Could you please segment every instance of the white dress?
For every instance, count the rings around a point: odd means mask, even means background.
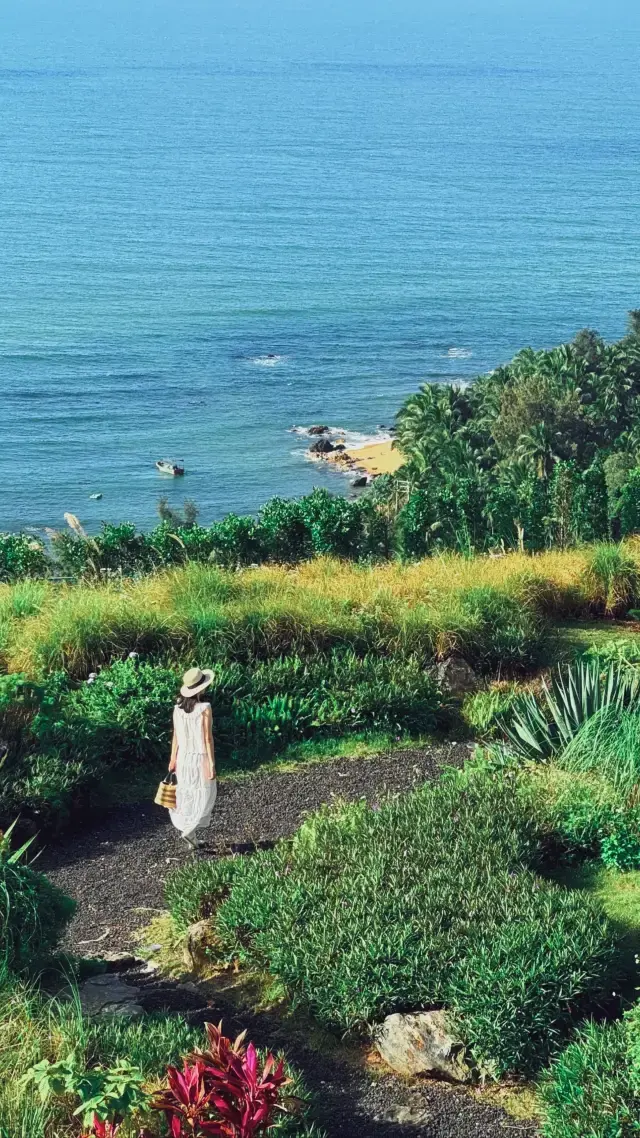
[[[217,797],[217,782],[208,778],[208,756],[205,749],[203,716],[209,704],[197,703],[191,712],[187,713],[176,705],[174,709],[173,720],[177,743],[176,772],[176,809],[169,811],[172,823],[185,837],[193,834],[195,830],[206,827],[210,824],[212,811]]]

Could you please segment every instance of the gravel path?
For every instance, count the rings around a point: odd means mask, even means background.
[[[302,765],[294,772],[269,771],[221,782],[209,840],[197,856],[190,853],[167,821],[166,812],[148,803],[111,810],[95,826],[40,854],[37,867],[80,904],[69,932],[66,946],[82,955],[132,948],[132,932],[163,906],[163,883],[169,871],[195,857],[210,857],[234,850],[242,852],[292,834],[306,813],[336,798],[355,800],[364,797],[373,805],[389,793],[406,790],[438,775],[444,765],[460,765],[469,754],[468,745],[454,744],[360,759],[342,759]],[[238,1007],[219,994],[208,1011],[201,998],[175,982],[150,979],[142,1003],[150,1010],[180,1011],[194,1022],[223,1019],[229,1034],[247,1027],[256,1044],[284,1050],[300,1068],[314,1096],[317,1121],[330,1138],[522,1138],[534,1138],[537,1129],[529,1122],[519,1122],[494,1106],[479,1101],[470,1093],[435,1082],[407,1082],[311,1049],[303,1034],[270,1012],[238,1014]]]
[[[78,911],[67,936],[66,947],[85,955],[95,951],[131,949],[133,930],[149,921],[149,910],[163,909],[163,883],[169,872],[194,856],[171,825],[166,811],[150,802],[112,809],[92,827],[41,853],[36,866],[79,903]],[[196,856],[214,856],[226,852],[247,850],[293,834],[306,813],[336,798],[354,800],[364,797],[372,804],[390,792],[406,790],[435,776],[445,764],[460,765],[469,754],[468,745],[452,744],[427,750],[398,752],[373,758],[343,759],[302,765],[294,772],[265,771],[238,779],[221,780],[207,846]]]

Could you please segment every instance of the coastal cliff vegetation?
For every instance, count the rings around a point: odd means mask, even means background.
[[[370,491],[352,501],[320,489],[300,499],[273,498],[253,517],[230,514],[209,526],[199,525],[193,503],[181,514],[162,504],[160,525],[144,534],[128,523],[103,525],[100,534],[88,537],[79,526],[53,534],[48,545],[29,535],[0,535],[0,580],[47,576],[68,578],[137,575],[195,560],[233,568],[268,562],[295,564],[318,555],[370,561],[419,557],[442,551],[477,552],[504,549],[535,551],[624,538],[640,529],[640,310],[630,313],[628,334],[617,343],[606,343],[594,330],[582,330],[572,342],[549,350],[523,349],[513,360],[468,385],[424,384],[397,412],[395,442],[405,461],[396,474],[377,477]]]

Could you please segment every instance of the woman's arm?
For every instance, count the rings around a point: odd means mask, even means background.
[[[174,728],[172,739],[171,753],[169,767],[169,772],[175,771],[176,767],[177,757],[178,751],[177,736]]]
[[[208,775],[211,780],[216,779],[214,748],[212,729],[212,713],[211,706],[207,704],[203,716],[203,730],[205,749],[208,759]]]

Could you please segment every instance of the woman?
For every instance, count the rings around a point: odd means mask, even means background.
[[[201,695],[212,682],[213,672],[192,668],[183,675],[183,682],[173,716],[174,730],[169,771],[176,771],[176,809],[170,811],[171,820],[191,849],[199,845],[196,830],[208,827],[217,795],[217,787],[212,730],[212,710],[209,702],[201,702]]]

